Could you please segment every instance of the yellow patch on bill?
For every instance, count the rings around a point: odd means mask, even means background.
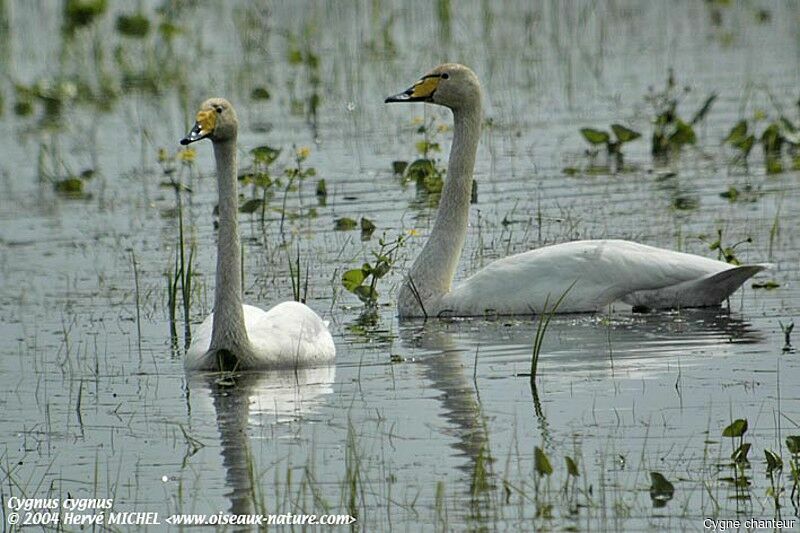
[[[413,87],[413,91],[410,96],[413,98],[425,98],[430,96],[437,89],[440,78],[438,77],[427,77],[418,81]]]
[[[214,131],[216,120],[216,115],[214,111],[210,109],[206,110],[201,110],[197,113],[196,118],[196,122],[200,125],[201,129],[201,135],[208,135]]]

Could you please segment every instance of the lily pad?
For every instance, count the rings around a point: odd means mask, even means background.
[[[601,130],[597,130],[592,128],[583,128],[579,131],[583,136],[589,143],[595,145],[608,143],[610,139],[610,135],[606,132]]]
[[[351,218],[347,217],[343,217],[335,220],[334,229],[337,231],[349,231],[355,229],[358,225],[357,221]]]

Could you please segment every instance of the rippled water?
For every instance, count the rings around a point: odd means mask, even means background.
[[[798,314],[800,192],[797,171],[766,175],[760,146],[754,147],[749,168],[730,163],[734,152],[721,141],[738,119],[783,114],[798,122],[800,17],[794,3],[609,3],[371,2],[243,2],[173,5],[157,16],[158,2],[144,3],[147,16],[181,28],[169,47],[153,30],[143,42],[118,35],[114,20],[127,6],[114,3],[97,24],[65,38],[61,5],[53,2],[0,2],[3,97],[0,215],[0,484],[3,497],[113,497],[115,509],[160,512],[344,512],[358,515],[358,527],[366,531],[470,528],[701,529],[703,517],[775,517],[763,456],[766,447],[784,454],[780,516],[794,517],[785,437],[800,433],[797,355],[783,352],[781,327]],[[781,287],[767,292],[744,286],[724,309],[634,314],[621,307],[597,316],[558,316],[550,323],[534,390],[527,376],[536,320],[508,319],[397,322],[391,303],[403,270],[421,247],[435,213],[432,200],[392,175],[391,161],[415,158],[416,116],[450,121],[446,112],[422,106],[386,106],[381,102],[444,59],[468,63],[484,81],[487,118],[476,169],[478,194],[459,277],[505,254],[578,238],[614,237],[714,256],[699,236],[722,230],[726,244],[753,238],[735,249],[740,260],[775,264],[756,281],[775,280]],[[198,103],[212,94],[230,97],[240,114],[243,166],[249,149],[264,144],[284,148],[277,169],[289,164],[292,147],[309,146],[317,175],[289,196],[289,207],[319,216],[288,220],[283,247],[279,213],[268,209],[265,226],[253,215],[242,215],[247,302],[264,307],[292,296],[288,262],[297,247],[309,272],[309,304],[330,320],[337,347],[336,367],[295,373],[237,376],[233,382],[183,374],[180,352],[170,347],[165,274],[173,267],[178,230],[174,197],[156,160],[159,147],[174,153]],[[678,109],[688,117],[712,91],[719,97],[698,130],[698,142],[666,167],[654,166],[649,149],[651,110],[644,100],[649,87],[662,88],[670,66],[679,84],[691,87]],[[200,144],[184,216],[188,234],[197,244],[193,322],[211,310],[215,258],[214,187],[211,146]],[[379,285],[382,305],[377,323],[360,321],[361,304],[339,286],[340,273],[368,259],[381,232],[391,237],[417,229],[404,248],[396,270]],[[14,85],[66,79],[98,87],[104,75],[118,94],[108,105],[70,99],[54,122],[42,120],[38,99],[32,117],[14,114]],[[563,169],[588,165],[579,127],[603,127],[619,121],[646,134],[624,148],[628,173],[567,176]],[[729,482],[731,445],[721,431],[736,417],[749,420],[750,485],[739,498]],[[94,168],[83,200],[58,196],[49,181]],[[379,232],[366,242],[356,232],[333,231],[335,218],[372,218]],[[653,470],[676,485],[673,499],[655,508],[648,491]],[[544,448],[556,472],[537,485],[533,446]],[[559,492],[567,479],[565,456],[576,459],[581,473],[572,499]],[[309,68],[288,61],[293,49],[319,56],[318,84]],[[761,192],[754,201],[731,203],[718,194],[748,185]],[[321,99],[316,122],[301,111],[313,93]],[[318,177],[327,181],[327,205],[318,205],[313,188]],[[255,87],[266,87],[273,96],[266,103],[249,98]],[[674,209],[678,197],[698,201],[697,209]],[[450,133],[441,133],[442,158],[448,153]],[[281,207],[279,191],[269,205]]]

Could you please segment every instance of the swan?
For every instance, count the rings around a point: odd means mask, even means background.
[[[750,277],[769,266],[760,264],[737,266],[711,259],[622,240],[584,240],[548,246],[499,259],[452,287],[452,282],[466,237],[472,178],[482,121],[482,94],[480,82],[474,72],[464,65],[449,63],[436,67],[403,92],[386,98],[385,103],[426,102],[451,108],[454,122],[454,134],[447,172],[436,219],[427,241],[413,264],[398,293],[398,316],[403,317],[436,316],[442,314],[453,316],[480,316],[489,313],[503,315],[528,315],[551,311],[555,302],[564,296],[556,312],[596,312],[614,301],[622,301],[639,308],[670,308],[715,306],[722,302]]]
[[[335,359],[335,345],[326,323],[311,309],[302,303],[291,301],[279,303],[268,311],[242,303],[241,252],[238,225],[238,191],[236,158],[238,123],[234,107],[224,98],[213,98],[204,102],[197,114],[195,126],[180,142],[183,146],[207,138],[212,141],[216,163],[219,202],[219,221],[216,280],[213,312],[197,328],[183,364],[187,370],[253,370],[317,366]]]

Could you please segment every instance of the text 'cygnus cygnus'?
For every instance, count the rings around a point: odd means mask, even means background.
[[[766,265],[737,266],[702,257],[621,240],[584,240],[549,246],[497,260],[460,283],[451,287],[466,236],[472,177],[482,120],[482,95],[479,80],[472,70],[460,64],[444,64],[435,68],[402,93],[386,98],[386,102],[428,102],[451,108],[454,120],[454,135],[445,182],[434,226],[427,241],[400,289],[398,297],[399,316],[434,316],[444,313],[454,316],[478,316],[490,313],[505,315],[521,315],[541,313],[549,301],[548,310],[564,294],[557,312],[594,312],[613,302],[620,300],[635,306],[651,308],[695,307],[718,305],[754,274],[764,269]]]
[[[196,117],[196,124],[180,143],[184,145],[206,138],[212,140],[216,162],[219,202],[219,222],[214,310],[194,332],[192,343],[186,353],[185,366],[187,370],[239,370],[285,368],[313,366],[329,362],[335,358],[335,346],[326,324],[316,313],[304,304],[292,301],[283,302],[266,311],[242,303],[241,252],[238,228],[238,194],[236,154],[238,123],[235,111],[227,99],[213,98],[203,103]]]

